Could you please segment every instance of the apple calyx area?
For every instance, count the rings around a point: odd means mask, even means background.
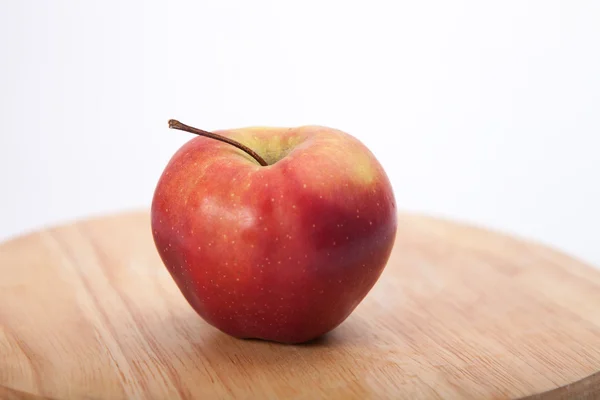
[[[170,119],[168,123],[170,129],[175,129],[195,134],[213,139],[223,142],[227,143],[245,152],[255,159],[261,166],[268,166],[269,164],[259,155],[254,151],[248,147],[234,140],[221,135],[216,134],[187,125],[180,122],[178,120]]]

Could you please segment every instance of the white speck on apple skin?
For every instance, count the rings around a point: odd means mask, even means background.
[[[303,188],[306,188],[308,186],[305,184],[303,184]]]

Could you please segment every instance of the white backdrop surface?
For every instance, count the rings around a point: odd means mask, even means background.
[[[148,206],[157,180],[168,159],[191,135],[166,129],[169,117],[209,130],[255,125],[325,125],[351,132],[371,148],[389,173],[401,210],[438,215],[487,226],[545,243],[600,266],[600,2],[592,1],[369,1],[126,1],[0,0],[0,240],[77,218]]]

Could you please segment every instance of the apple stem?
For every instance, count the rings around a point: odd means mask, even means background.
[[[262,166],[268,166],[268,163],[260,156],[256,152],[244,145],[232,139],[213,133],[189,126],[178,121],[173,119],[169,119],[168,124],[170,129],[175,129],[184,131],[196,134],[202,136],[210,138],[223,142],[230,144],[245,152],[251,156]]]

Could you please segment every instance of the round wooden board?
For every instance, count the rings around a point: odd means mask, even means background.
[[[600,335],[600,272],[550,249],[488,231],[421,216],[400,215],[397,243],[387,268],[374,289],[349,318],[336,330],[313,343],[295,346],[231,338],[206,324],[192,311],[159,260],[150,235],[148,214],[136,213],[84,221],[18,238],[0,246],[0,398],[113,399],[241,398],[246,399],[455,399],[517,398],[543,393],[540,398],[596,398],[600,393]]]

